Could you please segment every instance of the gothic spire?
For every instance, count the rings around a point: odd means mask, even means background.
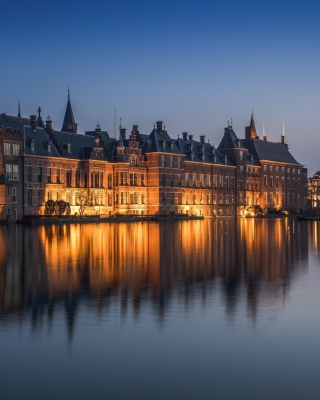
[[[20,105],[20,99],[18,99],[18,117],[21,118]]]
[[[68,86],[68,100],[65,114],[63,123],[62,128],[61,130],[65,132],[76,133],[77,133],[77,125],[75,122],[70,99],[70,91]]]

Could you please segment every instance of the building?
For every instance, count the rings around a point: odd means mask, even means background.
[[[268,142],[265,135],[261,141],[257,136],[252,115],[245,139],[239,139],[229,124],[218,148],[205,141],[205,136],[201,136],[199,141],[185,131],[180,138],[173,139],[166,130],[161,120],[157,122],[149,134],[139,133],[138,125],[134,125],[127,139],[126,129],[120,126],[118,139],[111,138],[98,124],[94,130],[79,134],[72,109],[69,90],[62,130],[54,130],[50,116],[43,122],[40,106],[37,115],[22,119],[19,106],[18,116],[0,115],[1,150],[0,169],[0,207],[1,219],[21,220],[27,215],[44,215],[48,209],[48,200],[55,202],[62,200],[68,203],[71,215],[157,215],[184,214],[208,217],[230,217],[247,214],[261,206],[264,210],[279,208],[299,212],[304,209],[306,198],[306,170],[291,155],[282,137],[279,143]]]
[[[245,139],[239,139],[230,125],[225,130],[224,135],[218,147],[220,153],[227,155],[231,162],[237,167],[236,172],[237,190],[236,203],[237,215],[243,215],[253,212],[256,207],[260,207],[266,211],[271,210],[286,210],[295,213],[301,212],[306,208],[307,194],[306,188],[307,182],[307,171],[302,164],[298,163],[289,151],[288,146],[285,142],[284,130],[279,142],[269,142],[265,134],[261,140],[256,132],[253,113],[252,112],[250,123],[245,129]]]

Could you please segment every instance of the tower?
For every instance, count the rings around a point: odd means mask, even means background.
[[[65,114],[63,123],[62,128],[61,130],[65,132],[76,133],[77,133],[77,125],[75,122],[75,121],[70,100],[70,91],[68,87],[68,100]]]
[[[250,125],[246,127],[245,128],[245,138],[248,139],[256,139],[260,138],[257,136],[257,134],[254,121],[254,117],[253,110],[251,116]]]

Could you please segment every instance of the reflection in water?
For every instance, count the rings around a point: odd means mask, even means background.
[[[285,299],[290,281],[298,267],[300,259],[307,257],[308,243],[308,225],[291,220],[264,220],[242,219],[238,221],[228,220],[209,220],[159,224],[153,223],[70,225],[32,227],[12,226],[0,228],[0,325],[7,323],[13,318],[31,318],[34,330],[44,321],[51,322],[56,309],[64,308],[70,339],[72,337],[77,311],[81,302],[94,307],[99,311],[117,303],[124,318],[130,305],[138,315],[142,305],[148,303],[152,305],[153,312],[162,322],[173,301],[181,302],[187,311],[195,297],[201,297],[205,303],[207,294],[212,291],[220,290],[224,301],[227,316],[232,317],[236,312],[239,301],[246,301],[249,314],[254,321],[257,316],[259,307],[274,307]],[[319,233],[316,225],[311,226],[315,248],[319,242]]]

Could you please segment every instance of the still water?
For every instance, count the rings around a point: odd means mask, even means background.
[[[0,226],[0,399],[7,399],[187,399],[320,399],[320,223],[289,220],[206,220],[165,223],[98,224],[28,227],[19,226]]]

